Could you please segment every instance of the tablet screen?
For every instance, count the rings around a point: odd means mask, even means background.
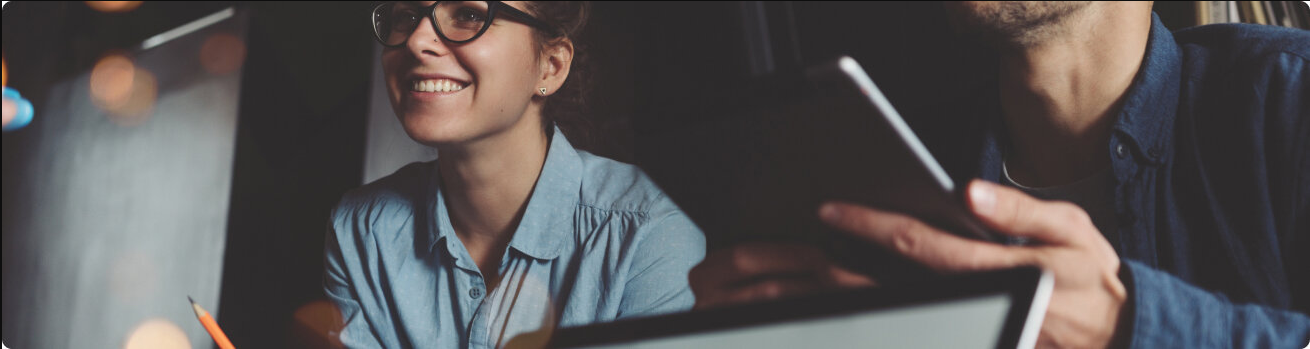
[[[944,302],[885,309],[849,314],[717,331],[695,333],[637,341],[585,347],[590,348],[634,348],[647,349],[680,348],[828,348],[855,347],[892,348],[989,348],[997,344],[1012,301],[1007,293],[998,293]]]

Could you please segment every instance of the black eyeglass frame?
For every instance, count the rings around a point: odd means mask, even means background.
[[[423,9],[432,25],[435,33],[444,41],[457,44],[467,43],[477,39],[486,32],[495,20],[498,13],[503,10],[505,14],[512,18],[530,26],[544,31],[549,35],[554,36],[556,31],[547,24],[531,15],[501,1],[488,1],[487,19],[480,30],[469,39],[460,41],[448,38],[440,29],[435,16],[435,10],[443,1],[438,1]],[[375,39],[385,47],[402,47],[419,27],[417,26],[407,34],[406,39],[397,45],[388,45],[382,37],[376,22],[376,11],[383,6],[394,4],[399,1],[382,2],[373,7],[370,13],[370,22]]]

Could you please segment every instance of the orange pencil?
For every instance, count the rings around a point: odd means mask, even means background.
[[[234,349],[234,347],[230,341],[207,311],[206,311],[192,299],[188,295],[188,299],[191,303],[198,319],[217,344],[222,349]]]

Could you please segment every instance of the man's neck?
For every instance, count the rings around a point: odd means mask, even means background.
[[[475,259],[499,262],[500,255],[489,255],[506,248],[524,213],[535,184],[542,171],[549,145],[549,141],[541,130],[539,119],[525,117],[518,124],[503,132],[455,147],[444,147],[439,149],[438,165],[441,172],[442,187],[452,224],[461,240]]]
[[[1106,2],[1072,16],[1053,32],[1058,33],[1034,45],[1001,49],[1000,92],[1002,111],[1010,132],[1012,150],[1007,156],[1007,167],[1015,181],[1028,186],[1045,187],[1072,183],[1108,166],[1109,157],[1107,153],[1110,131],[1122,99],[1137,73],[1144,57],[1151,24],[1151,14],[1135,6],[1150,6],[1128,2]]]

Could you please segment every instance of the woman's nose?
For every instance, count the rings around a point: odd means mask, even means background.
[[[406,45],[417,58],[426,55],[444,56],[450,53],[450,49],[437,33],[434,25],[430,16],[424,16],[418,24],[407,40]]]

